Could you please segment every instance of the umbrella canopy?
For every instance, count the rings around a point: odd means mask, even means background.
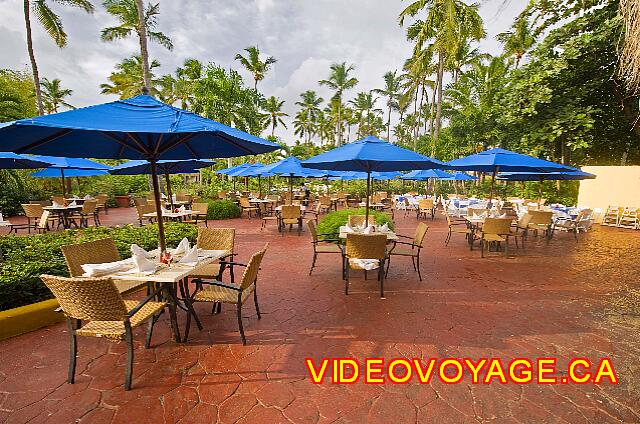
[[[363,172],[382,171],[404,171],[420,169],[445,168],[445,164],[435,159],[424,156],[410,150],[392,144],[372,136],[368,136],[353,143],[349,143],[313,157],[301,163],[303,167],[318,169],[341,171],[359,171]]]
[[[342,180],[346,181],[351,180],[367,179],[367,172],[347,171],[333,171],[328,174],[330,175],[329,180]],[[379,172],[375,171],[371,173],[371,179],[376,180],[388,180],[396,178],[402,175],[399,171]]]
[[[547,172],[562,171],[570,169],[563,165],[526,155],[499,148],[495,148],[465,157],[453,160],[446,164],[448,168],[463,171],[474,171],[491,173],[496,172]]]
[[[360,140],[336,148],[313,157],[303,162],[303,167],[340,171],[358,171],[365,172],[369,175],[374,171],[397,171],[423,169],[444,168],[445,164],[435,159],[424,156],[412,151],[392,144],[372,136],[368,136]],[[370,177],[367,178],[366,222],[368,223],[370,187]]]
[[[163,159],[198,159],[232,157],[265,153],[279,149],[279,145],[181,109],[163,103],[146,94],[132,98],[48,115],[14,121],[0,125],[0,150],[13,152],[111,159],[143,159],[151,162],[152,177],[157,215],[161,216],[162,210],[157,172],[157,161]],[[165,252],[163,219],[158,219],[160,251]]]
[[[31,174],[30,176],[38,178],[63,178],[81,177],[98,176],[109,175],[109,171],[105,170],[76,169],[68,169],[64,170],[59,168],[47,168],[40,171]]]
[[[85,158],[61,157],[37,155],[33,155],[32,158],[49,163],[49,164],[45,170],[49,172],[45,174],[44,178],[53,177],[61,178],[62,190],[63,197],[66,197],[66,189],[65,178],[77,176],[87,176],[104,175],[112,167]],[[70,175],[69,172],[80,170],[88,171],[89,170],[100,170],[105,172],[102,174],[98,174],[86,175]],[[39,177],[38,173],[36,173],[31,176]]]
[[[246,169],[250,169],[251,165],[252,164],[246,163],[234,167],[229,171],[225,172],[227,176],[235,177],[239,173]]]
[[[216,171],[217,173],[222,174],[228,175],[229,172],[233,172],[234,171],[240,167],[247,164],[241,164],[243,165],[238,165]]]
[[[26,156],[20,155],[10,152],[0,152],[0,169],[35,169],[44,168],[50,165],[49,162],[36,159],[30,156]]]
[[[164,174],[176,174],[193,173],[202,168],[214,165],[215,161],[199,159],[190,159],[188,160],[159,160],[157,163],[157,172]],[[144,160],[132,160],[117,166],[109,171],[112,175],[138,175],[151,174],[151,162]]]
[[[493,177],[491,183],[490,196],[488,206],[490,206],[493,196],[495,181],[495,177],[498,172],[550,172],[567,170],[569,168],[563,165],[526,155],[499,148],[495,148],[465,157],[454,160],[447,163],[448,168],[463,171],[475,171],[492,173]]]
[[[408,180],[412,180],[423,181],[432,178],[436,179],[451,180],[453,179],[453,174],[443,171],[439,169],[431,169],[427,170],[416,170],[402,176],[401,179]]]
[[[592,179],[596,178],[596,175],[576,169],[573,171],[545,173],[500,173],[497,178],[500,180],[515,181],[544,181],[567,180],[575,180]]]
[[[302,167],[301,162],[298,158],[291,156],[275,163],[267,165],[262,168],[262,171],[275,175],[280,175],[289,178],[289,191],[292,200],[293,198],[293,177],[312,178],[320,178],[326,176],[327,172],[310,169]]]
[[[268,176],[275,175],[272,173],[266,172],[264,169],[266,166],[260,163],[256,163],[249,166],[243,169],[238,172],[234,173],[234,176],[241,177],[249,177]]]
[[[460,171],[456,171],[453,175],[451,179],[451,180],[456,181],[461,181],[476,180],[479,178]]]

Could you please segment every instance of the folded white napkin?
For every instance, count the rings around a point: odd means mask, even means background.
[[[178,254],[187,253],[190,249],[190,245],[189,241],[186,237],[181,240],[181,241],[174,251],[174,254]]]
[[[188,251],[186,255],[179,260],[179,264],[180,263],[191,265],[194,265],[198,263],[198,250],[197,245],[196,245]]]
[[[377,269],[379,266],[379,260],[377,259],[368,259],[350,258],[349,261],[350,263],[359,267],[367,271]]]
[[[387,223],[384,224],[378,227],[378,231],[384,233],[385,233],[389,232],[389,228]]]
[[[0,211],[0,221],[4,221],[4,218],[2,213]]]
[[[133,255],[133,259],[137,271],[142,273],[146,273],[155,272],[157,268],[157,264],[149,259],[142,255]]]
[[[130,266],[131,260],[121,260],[123,261],[109,262],[111,263],[89,264],[85,264],[81,265],[84,272],[83,277],[97,277],[106,275],[114,273],[125,270]]]
[[[52,202],[52,207],[56,208],[60,208],[64,206],[55,201]]]
[[[67,206],[72,207],[73,207],[77,206],[77,204],[75,200],[74,200]]]
[[[373,225],[369,225],[364,229],[363,234],[373,234],[375,231],[375,227]]]
[[[132,255],[136,255],[151,259],[155,256],[152,253],[148,252],[136,244],[132,244],[130,248]]]
[[[185,212],[186,210],[186,209],[185,205],[181,205],[179,208],[180,213],[181,212]]]
[[[88,200],[92,199],[92,196],[88,194],[84,196],[85,201],[86,200]]]
[[[344,232],[347,233],[354,233],[355,231],[356,230],[347,223],[344,227]]]

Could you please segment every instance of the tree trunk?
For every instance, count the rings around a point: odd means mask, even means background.
[[[433,136],[434,128],[435,115],[436,97],[436,86],[434,86],[432,94],[432,99],[430,107],[429,129],[429,133],[432,137]]]
[[[340,146],[342,145],[342,129],[341,104],[341,97],[342,96],[338,97],[338,110],[337,135],[337,145]]]
[[[388,116],[387,125],[387,141],[390,142],[390,124],[392,108],[390,104],[389,106]]]
[[[136,4],[138,17],[138,27],[137,32],[138,32],[143,71],[143,80],[144,90],[146,90],[147,94],[150,93],[151,85],[151,79],[149,61],[149,56],[147,42],[147,38],[146,25],[144,15],[144,8],[142,0],[136,0]]]
[[[444,68],[445,56],[444,52],[439,52],[438,78],[437,87],[437,102],[435,122],[434,135],[434,145],[433,150],[435,154],[436,144],[437,140],[438,140],[441,127],[442,104],[443,92],[443,78]]]
[[[26,36],[28,52],[31,64],[33,78],[36,97],[36,103],[39,115],[43,115],[44,113],[42,94],[40,83],[38,70],[33,47],[33,44],[30,15],[30,0],[24,0],[24,15],[26,31]]]
[[[416,139],[419,135],[420,125],[422,115],[423,105],[425,90],[424,84],[423,83],[420,90],[421,92],[419,105],[417,113],[417,117],[416,124],[414,132],[415,133],[415,137]]]

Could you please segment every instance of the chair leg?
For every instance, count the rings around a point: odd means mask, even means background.
[[[346,271],[345,274],[345,295],[348,295],[349,283],[350,271],[350,267],[348,263],[345,266]]]
[[[484,252],[485,242],[482,238],[480,241],[481,253],[481,258],[484,258]]]
[[[260,320],[261,319],[261,315],[258,302],[257,295],[257,287],[254,287],[254,303],[258,319]]]
[[[148,323],[147,334],[145,344],[145,349],[149,349],[150,348],[153,331],[153,328],[155,324],[157,316],[154,316],[149,319]],[[188,327],[186,331],[188,332]]]
[[[70,353],[68,373],[68,378],[67,382],[70,384],[74,384],[75,378],[76,363],[77,351],[77,337],[75,331],[77,326],[76,326],[71,318],[67,318],[67,325],[70,338]]]
[[[246,345],[246,340],[243,327],[241,311],[242,305],[240,301],[238,301],[237,306],[237,316],[239,328],[239,330],[243,344],[244,345]]]
[[[380,268],[379,273],[379,277],[378,277],[380,284],[380,297],[383,298],[384,298],[384,276],[385,278],[384,272],[382,272],[380,271],[384,266],[384,261],[383,261]]]
[[[317,255],[314,248],[314,251],[312,263],[309,273],[309,275],[311,275],[316,263]]]
[[[134,353],[133,348],[133,339],[131,327],[128,321],[125,324],[125,338],[127,345],[127,359],[125,381],[125,390],[130,390],[131,386],[133,366],[133,357]]]
[[[414,268],[414,271],[417,271],[415,259],[415,257],[411,256],[413,268]]]
[[[389,256],[389,257],[386,262],[387,262],[386,265],[385,277],[388,276],[388,273],[390,265],[390,260],[391,256]]]
[[[419,281],[422,281],[420,266],[420,257],[419,252],[416,259],[416,261],[417,265],[416,265],[419,278]]]
[[[451,233],[451,229],[450,227],[447,235],[447,236],[445,240],[445,246],[448,246],[451,236],[452,232]]]

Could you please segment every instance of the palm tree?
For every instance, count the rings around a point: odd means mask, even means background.
[[[338,145],[342,145],[342,115],[341,117],[342,100],[343,92],[356,86],[359,81],[354,77],[350,77],[348,74],[356,68],[352,65],[347,66],[345,62],[340,63],[335,63],[330,66],[331,73],[328,79],[320,80],[318,84],[327,86],[335,91],[334,98],[337,102],[337,139]]]
[[[318,97],[316,92],[313,90],[308,90],[300,94],[302,100],[295,103],[296,105],[300,106],[303,111],[309,114],[309,119],[314,120],[320,111],[320,106],[324,100],[322,97]]]
[[[489,59],[492,57],[487,53],[481,53],[478,47],[472,49],[470,43],[466,41],[459,43],[456,49],[448,58],[448,66],[453,75],[454,82],[457,82],[464,67],[480,63],[483,60]]]
[[[58,106],[64,106],[71,109],[75,109],[75,107],[65,101],[65,98],[69,96],[74,92],[70,89],[65,89],[61,87],[61,80],[59,79],[48,80],[47,78],[43,78],[41,85],[45,109],[48,114],[53,113],[58,113]]]
[[[44,107],[38,68],[35,56],[33,44],[31,20],[31,14],[33,13],[41,24],[46,32],[53,38],[57,46],[61,48],[66,46],[67,42],[67,36],[60,18],[49,6],[46,0],[23,0],[27,45],[32,71],[36,97],[36,102],[39,115],[44,115]],[[79,8],[88,13],[92,13],[95,9],[89,0],[51,0],[57,3]]]
[[[372,119],[376,119],[376,113],[382,112],[382,110],[374,108],[378,98],[373,95],[372,91],[368,92],[361,92],[357,94],[355,98],[349,102],[354,107],[355,115],[359,118],[358,137],[363,137],[367,135],[374,135],[371,133],[372,123]]]
[[[436,81],[437,101],[435,119],[435,125],[433,133],[434,139],[438,139],[441,126],[444,70],[447,56],[452,55],[461,43],[471,40],[479,40],[485,36],[482,20],[478,12],[478,4],[467,5],[463,0],[415,0],[400,13],[399,20],[402,26],[406,17],[415,17],[421,10],[427,10],[425,19],[417,21],[410,26],[407,33],[408,38],[416,42],[414,53],[420,53],[426,44],[430,42],[438,57],[438,64]]]
[[[311,139],[313,123],[309,118],[308,112],[304,110],[299,110],[296,114],[293,121],[294,127],[294,135],[298,136],[303,138],[305,142],[310,142]]]
[[[401,87],[401,78],[397,76],[397,70],[392,72],[388,72],[384,74],[384,88],[380,89],[374,89],[373,92],[381,95],[387,98],[388,117],[387,118],[387,140],[390,141],[391,129],[390,125],[392,109],[397,108],[399,100]]]
[[[272,128],[271,135],[274,138],[275,128],[280,124],[286,128],[287,127],[282,117],[289,115],[282,111],[282,107],[285,101],[279,99],[274,96],[269,96],[265,101],[263,106],[263,110],[268,113],[269,118],[269,122]]]
[[[110,83],[100,84],[101,94],[118,94],[122,100],[136,95],[140,93],[140,87],[144,85],[144,74],[142,60],[139,54],[130,58],[126,58],[120,63],[116,65],[116,71],[111,73],[108,79]],[[150,90],[151,95],[161,95],[160,91],[156,87],[156,85],[162,85],[157,81],[151,79]],[[153,68],[159,67],[160,63],[156,60],[153,60],[150,66],[151,78],[153,78]]]
[[[257,92],[257,86],[258,82],[263,80],[267,71],[272,67],[270,66],[274,64],[278,61],[274,57],[270,56],[263,61],[260,58],[260,51],[258,46],[251,46],[244,49],[248,54],[247,58],[238,53],[235,57],[235,60],[239,60],[245,69],[252,73],[254,80],[254,88]]]
[[[114,16],[120,21],[120,25],[111,27],[104,28],[101,33],[101,37],[103,41],[112,41],[129,37],[135,32],[139,40],[143,82],[142,86],[146,92],[151,92],[152,88],[152,79],[151,70],[152,66],[149,62],[149,56],[147,44],[147,39],[151,39],[169,50],[173,50],[173,45],[170,39],[163,33],[155,30],[158,22],[159,8],[159,3],[153,4],[149,3],[145,10],[142,0],[105,0],[103,4],[108,12]]]
[[[518,68],[520,61],[526,52],[532,47],[536,40],[526,16],[519,16],[512,26],[512,30],[498,34],[496,38],[503,44],[505,53],[509,56],[514,56],[515,60],[515,68]]]

